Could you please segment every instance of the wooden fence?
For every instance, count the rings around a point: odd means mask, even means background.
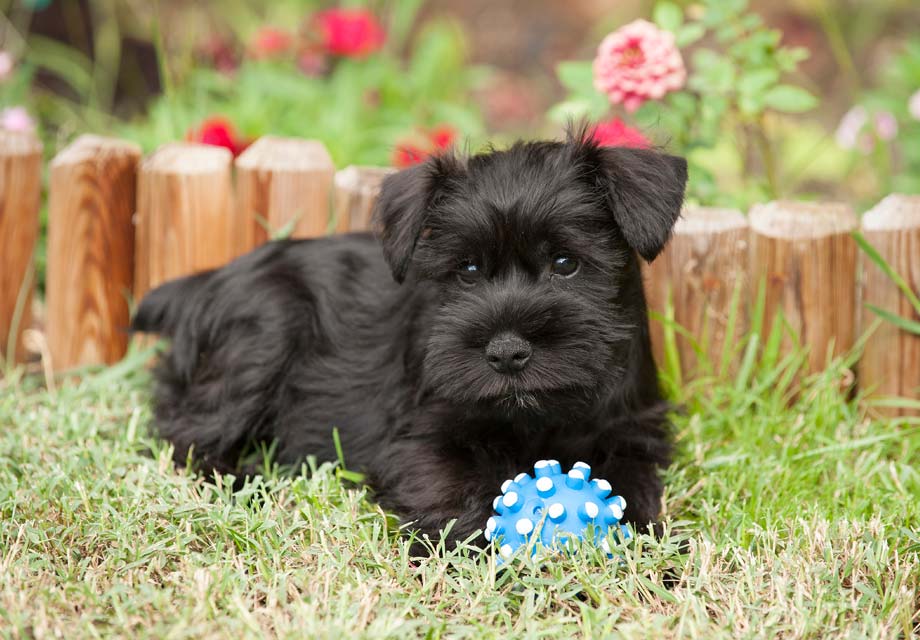
[[[186,143],[167,144],[145,159],[134,144],[96,136],[82,136],[56,156],[50,166],[45,328],[51,365],[55,370],[117,361],[126,351],[129,302],[169,278],[220,265],[266,241],[276,231],[302,237],[369,228],[371,207],[388,168],[352,166],[336,172],[325,146],[316,141],[270,137],[260,139],[235,160],[222,148]],[[863,303],[872,303],[910,319],[920,320],[893,282],[859,252],[850,232],[861,227],[864,234],[916,290],[920,290],[920,196],[890,195],[860,219],[848,204],[774,201],[754,208],[746,215],[731,209],[687,208],[666,251],[645,271],[650,307],[662,311],[669,300],[674,322],[688,330],[676,342],[684,375],[694,375],[701,360],[715,363],[732,360],[723,352],[726,345],[733,349],[752,324],[752,309],[762,308],[761,326],[770,328],[780,312],[790,328],[783,349],[793,348],[788,335],[795,335],[808,349],[808,368],[819,371],[828,356],[847,352],[875,319]],[[21,334],[28,325],[40,207],[41,146],[31,135],[3,133],[0,139],[0,350],[8,360],[26,357]],[[869,394],[917,398],[920,387],[920,338],[883,323],[867,339],[858,370],[860,386]],[[651,323],[656,355],[662,357],[663,325]],[[761,306],[753,304],[758,291],[764,291]]]

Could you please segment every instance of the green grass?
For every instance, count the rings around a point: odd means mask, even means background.
[[[552,559],[539,566],[517,563],[496,573],[493,554],[462,548],[439,557],[411,559],[395,520],[374,505],[364,490],[344,485],[331,464],[308,473],[284,474],[273,468],[234,494],[225,482],[207,483],[172,465],[168,447],[147,437],[149,379],[138,353],[118,367],[57,385],[54,392],[14,371],[0,382],[0,633],[14,637],[328,637],[703,637],[907,637],[920,632],[920,426],[917,421],[870,421],[844,395],[846,372],[841,363],[795,387],[796,357],[756,366],[750,360],[739,373],[704,392],[702,384],[685,386],[686,411],[676,417],[679,458],[669,471],[663,507],[669,531],[659,540],[642,534],[617,549],[623,562],[607,561],[596,553]]]

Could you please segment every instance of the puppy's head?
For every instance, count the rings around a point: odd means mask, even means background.
[[[397,282],[435,284],[438,294],[424,353],[423,383],[428,391],[450,401],[514,412],[558,411],[570,404],[589,402],[622,380],[637,358],[635,341],[643,338],[646,313],[637,256],[651,261],[665,245],[681,207],[687,174],[685,160],[648,150],[599,147],[576,134],[566,142],[519,143],[511,148],[462,159],[451,155],[437,157],[385,179],[376,214],[384,254]]]

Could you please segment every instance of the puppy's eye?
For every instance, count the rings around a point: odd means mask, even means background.
[[[564,277],[569,277],[575,274],[579,268],[579,264],[576,259],[565,255],[557,255],[553,260],[551,266],[551,274]]]
[[[458,277],[462,283],[469,285],[475,284],[482,277],[482,271],[478,264],[471,261],[466,261],[460,264],[458,272]]]

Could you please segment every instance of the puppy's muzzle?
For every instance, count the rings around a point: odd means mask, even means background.
[[[513,374],[522,371],[526,366],[532,354],[532,347],[528,341],[513,333],[506,332],[498,335],[489,342],[485,349],[486,360],[492,369],[503,374]]]

